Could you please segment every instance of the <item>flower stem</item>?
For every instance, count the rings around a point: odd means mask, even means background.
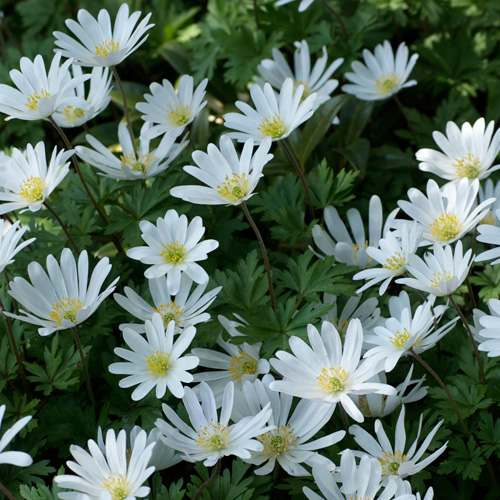
[[[92,389],[89,375],[87,366],[82,347],[78,333],[76,327],[72,327],[75,343],[79,352],[82,364],[87,390],[91,403],[95,409],[97,407],[96,403]]]
[[[480,373],[481,381],[485,386],[487,383],[484,371],[483,366],[477,346],[476,342],[471,331],[470,326],[462,312],[456,303],[451,294],[449,297],[450,301],[461,319],[468,334],[472,344],[478,364],[479,369]]]
[[[2,491],[9,500],[16,500],[16,499],[4,485],[0,482],[0,491]]]
[[[205,489],[216,479],[220,472],[221,468],[221,460],[220,458],[217,462],[214,473],[202,484],[196,492],[193,498],[193,500],[198,500],[198,499],[203,491]]]
[[[276,313],[277,311],[273,284],[269,260],[266,248],[260,232],[251,215],[245,202],[243,201],[241,204],[244,213],[258,240],[265,266],[267,276],[268,280],[271,303],[274,312]]]
[[[45,199],[44,204],[45,206],[51,213],[57,221],[63,230],[70,243],[77,255],[81,254],[69,232],[67,227],[60,218],[55,211],[47,201]]]
[[[341,27],[346,42],[349,38],[346,28],[343,22],[341,17],[329,4],[327,0],[323,0],[323,4],[327,10],[333,14],[335,16],[339,23]]]
[[[430,305],[430,310],[433,317],[433,321],[435,330],[439,329],[438,328],[438,325],[437,320],[434,309],[432,305]],[[417,291],[421,297],[422,297],[425,302],[428,302],[428,300],[424,293],[420,290],[417,290]]]
[[[411,133],[416,146],[419,150],[419,144],[417,136],[412,124],[401,102],[396,94],[393,97],[398,107],[406,122]]]
[[[349,433],[349,427],[350,427],[347,414],[344,408],[343,407],[342,403],[338,403],[342,417],[343,422],[347,433]]]
[[[132,146],[135,150],[135,140],[131,121],[125,92],[123,88],[121,80],[115,66],[111,66],[112,71],[119,88],[121,95],[123,103],[124,113],[130,138],[131,138]]]
[[[260,28],[259,18],[258,11],[258,7],[257,0],[253,0],[253,5],[254,17],[257,30],[261,29]]]

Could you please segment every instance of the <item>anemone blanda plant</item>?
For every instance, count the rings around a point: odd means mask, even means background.
[[[27,452],[13,451],[11,450],[7,451],[3,451],[17,434],[25,427],[32,418],[30,415],[22,418],[15,422],[13,426],[6,430],[5,429],[2,436],[0,439],[0,464],[11,464],[20,467],[26,467],[34,463],[32,458]],[[0,405],[0,427],[6,410],[6,405]]]
[[[29,229],[28,227],[20,227],[21,222],[19,220],[11,224],[0,218],[0,273],[10,264],[14,261],[14,256],[24,248],[34,242],[37,238],[26,239],[20,243],[19,242]]]

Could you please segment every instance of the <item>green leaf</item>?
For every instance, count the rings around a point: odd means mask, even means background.
[[[489,457],[494,451],[499,458],[500,456],[500,419],[495,419],[491,413],[487,412],[481,412],[481,418],[479,424],[479,431],[477,432],[477,436],[481,444],[485,456]]]
[[[475,275],[470,277],[471,283],[480,287],[481,287],[478,294],[481,299],[485,302],[492,298],[497,300],[500,296],[500,266],[495,266],[487,265],[483,272],[477,272]]]
[[[370,143],[367,139],[363,138],[359,138],[350,143],[346,148],[337,148],[333,150],[337,152],[346,157],[352,166],[358,170],[363,174],[366,172],[366,168],[370,151]]]
[[[458,437],[452,438],[448,445],[448,450],[450,458],[440,464],[438,472],[441,474],[461,474],[463,479],[467,479],[478,480],[482,470],[482,466],[486,463],[481,454],[481,450],[477,446],[472,435],[467,442]]]

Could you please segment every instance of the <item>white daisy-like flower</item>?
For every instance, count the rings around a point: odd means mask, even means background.
[[[13,451],[3,451],[17,434],[26,426],[33,416],[26,416],[15,422],[13,426],[5,431],[0,439],[0,464],[11,464],[20,467],[25,467],[30,466],[33,462],[32,458],[27,452]],[[0,428],[6,409],[6,405],[0,405]]]
[[[497,211],[500,210],[500,182],[495,183],[490,179],[486,179],[485,183],[480,185],[478,195],[479,203],[481,203],[488,199],[495,198],[494,202],[489,208],[488,214],[483,218],[478,227],[484,224],[490,224],[495,226],[500,227],[500,221],[497,216]]]
[[[479,187],[479,182],[476,178],[471,182],[465,178],[456,183],[448,183],[440,190],[435,180],[429,180],[427,184],[427,197],[419,190],[415,188],[409,188],[408,195],[410,201],[400,200],[398,204],[411,218],[418,222],[422,230],[422,239],[421,244],[426,245],[437,243],[442,245],[451,243],[459,239],[465,234],[473,229],[488,214],[488,208],[496,199],[491,198],[474,207],[475,202]]]
[[[73,60],[67,60],[60,66],[61,54],[56,54],[53,59],[48,74],[46,71],[44,61],[41,55],[37,55],[33,61],[25,57],[20,59],[20,70],[12,70],[9,74],[17,89],[5,84],[0,84],[0,112],[8,115],[7,120],[15,118],[26,120],[36,120],[49,117],[58,109],[68,106],[80,107],[85,106],[85,101],[75,95],[74,89],[88,79],[91,75],[82,75],[71,78],[68,68]]]
[[[252,197],[259,181],[263,174],[263,167],[274,157],[269,152],[272,142],[270,138],[265,138],[253,154],[254,140],[249,138],[245,143],[239,157],[231,139],[226,135],[221,135],[219,148],[214,144],[208,144],[207,153],[196,151],[192,154],[193,159],[197,166],[185,166],[184,171],[206,184],[207,186],[188,185],[173,187],[169,193],[173,196],[195,204],[216,205],[220,204],[231,205],[238,205]]]
[[[482,327],[478,332],[478,336],[481,340],[478,349],[487,353],[488,357],[495,357],[500,356],[500,300],[491,298],[488,302],[488,306],[490,314],[484,314],[479,319],[479,323]]]
[[[382,267],[364,270],[354,275],[353,279],[358,280],[363,279],[369,281],[355,292],[360,293],[374,285],[382,281],[382,283],[379,288],[379,295],[383,295],[394,278],[405,273],[409,256],[415,254],[420,242],[421,230],[416,222],[412,224],[403,224],[401,231],[395,231],[387,232],[384,238],[380,239],[379,244],[379,248],[371,247],[366,248],[366,252],[370,258],[378,262]]]
[[[312,93],[318,93],[313,106],[314,110],[318,109],[322,104],[329,100],[332,93],[338,86],[338,80],[330,78],[337,68],[343,63],[344,59],[340,58],[331,63],[327,69],[328,54],[325,46],[322,47],[322,56],[316,61],[311,70],[311,59],[308,45],[306,40],[293,43],[296,48],[294,55],[294,73],[283,55],[278,49],[273,48],[272,53],[273,59],[265,59],[256,67],[266,82],[270,83],[274,89],[280,90],[286,78],[291,78],[294,82],[295,86],[304,85],[304,90],[303,97],[304,99]]]
[[[48,275],[39,263],[31,262],[28,266],[28,274],[32,283],[28,283],[24,278],[17,277],[9,283],[10,289],[8,293],[27,310],[20,309],[21,315],[17,315],[5,312],[9,316],[36,325],[40,325],[38,331],[40,335],[45,336],[57,331],[73,327],[83,322],[94,313],[105,298],[112,293],[119,278],[115,279],[104,291],[100,291],[103,283],[111,270],[108,257],[101,259],[95,268],[89,280],[89,262],[86,250],[82,251],[78,259],[78,266],[71,251],[66,248],[62,251],[60,265],[52,254],[48,256],[46,262]]]
[[[234,424],[228,425],[233,408],[234,388],[232,383],[227,384],[224,393],[222,406],[219,417],[217,413],[215,401],[212,391],[207,384],[201,383],[201,406],[194,391],[187,387],[183,399],[192,427],[183,422],[175,411],[164,403],[162,407],[165,415],[172,425],[161,419],[156,420],[156,425],[162,433],[162,440],[170,447],[183,453],[182,459],[190,462],[203,461],[204,466],[212,466],[221,458],[225,456],[237,456],[245,461],[249,459],[252,451],[259,451],[263,449],[263,445],[256,438],[273,429],[275,426],[266,426],[272,411],[269,404],[254,416],[247,417]]]
[[[300,12],[302,12],[306,10],[314,1],[315,0],[301,0],[298,10]],[[280,0],[275,3],[276,6],[281,6],[292,2],[295,0]]]
[[[182,329],[210,320],[210,314],[204,312],[216,298],[222,287],[217,287],[204,295],[207,284],[199,285],[190,296],[193,281],[184,273],[181,277],[180,288],[177,294],[171,295],[168,290],[166,277],[148,280],[149,287],[153,301],[154,307],[129,287],[124,288],[125,296],[118,294],[114,294],[114,298],[119,305],[142,321],[151,320],[154,313],[159,313],[166,328],[171,321],[175,321],[174,333],[179,333]],[[145,331],[143,325],[125,323],[120,325],[120,329],[130,328],[140,333]]]
[[[475,261],[478,262],[495,259],[490,263],[493,265],[500,263],[500,227],[489,224],[482,224],[477,227],[478,236],[477,234],[477,241],[491,245],[495,246],[494,247],[479,254],[475,257]],[[500,209],[495,211],[496,218],[500,218]]]
[[[418,58],[418,54],[413,54],[409,59],[409,50],[404,42],[399,45],[395,56],[390,43],[386,39],[383,44],[376,45],[373,55],[368,49],[363,49],[363,57],[365,64],[355,60],[351,65],[353,72],[344,74],[345,78],[353,83],[343,85],[342,91],[355,95],[358,99],[370,101],[387,99],[403,89],[417,84],[416,80],[407,80]]]
[[[235,105],[242,113],[228,113],[224,115],[224,126],[237,131],[229,132],[228,136],[242,142],[252,137],[259,144],[265,137],[271,137],[273,141],[285,139],[295,129],[312,116],[314,109],[314,102],[318,94],[314,93],[303,99],[304,85],[299,85],[295,90],[292,78],[286,78],[277,97],[270,83],[265,83],[263,89],[257,84],[250,86],[250,96],[256,108],[255,110],[248,104],[238,100]]]
[[[334,404],[341,403],[346,412],[357,422],[362,422],[365,418],[349,397],[349,394],[367,394],[373,392],[390,395],[396,395],[396,389],[386,384],[365,381],[379,371],[377,366],[370,360],[365,360],[360,364],[363,335],[361,324],[358,319],[354,319],[349,323],[343,347],[340,335],[330,322],[322,322],[321,337],[314,325],[308,325],[307,329],[310,346],[300,338],[293,336],[289,341],[292,354],[284,351],[278,351],[275,358],[271,359],[271,366],[283,376],[283,380],[275,381],[270,384],[270,389],[302,398]]]
[[[367,247],[373,247],[378,248],[380,240],[389,230],[391,224],[399,209],[392,210],[383,225],[383,214],[381,200],[377,195],[373,195],[370,200],[369,207],[368,239],[366,235],[362,217],[357,209],[351,208],[346,212],[353,238],[340,217],[335,207],[331,206],[326,207],[324,211],[324,218],[328,232],[317,225],[313,227],[312,234],[315,245],[326,255],[333,256],[339,262],[365,269],[376,264],[367,253]]]
[[[118,11],[113,28],[108,11],[104,9],[100,10],[97,20],[86,9],[80,9],[77,14],[78,22],[71,19],[65,21],[67,27],[77,39],[77,40],[66,34],[58,31],[53,32],[56,39],[55,43],[57,47],[56,52],[60,52],[63,56],[74,59],[76,64],[83,66],[114,66],[120,63],[140,46],[147,39],[148,35],[142,37],[154,24],[148,24],[151,13],[147,14],[143,20],[136,26],[138,21],[141,16],[141,12],[137,11],[129,15],[129,6],[123,2]]]
[[[486,126],[484,118],[479,118],[472,127],[468,122],[463,124],[461,129],[453,122],[448,122],[446,126],[446,136],[437,131],[433,131],[433,139],[443,152],[430,149],[420,149],[416,154],[416,158],[420,163],[419,168],[424,171],[433,173],[444,179],[456,182],[463,178],[483,180],[493,172],[499,169],[500,165],[492,166],[500,150],[500,129],[493,136],[494,128],[493,120]]]
[[[275,379],[272,375],[266,374],[262,381],[256,379],[255,383],[245,382],[242,391],[235,392],[235,403],[232,416],[233,420],[238,421],[246,417],[255,415],[270,402],[272,411],[269,423],[277,427],[273,430],[269,431],[257,438],[263,445],[263,450],[253,452],[251,458],[246,461],[256,465],[263,466],[253,471],[258,475],[270,474],[274,469],[276,462],[289,474],[295,476],[311,475],[301,464],[316,465],[320,456],[315,451],[335,444],[345,436],[345,431],[339,431],[322,437],[314,441],[310,441],[330,419],[334,410],[333,405],[301,399],[290,416],[293,397],[286,394],[280,394],[269,389],[269,384]]]
[[[14,256],[24,248],[37,239],[35,238],[31,238],[23,241],[18,245],[19,242],[29,228],[25,227],[20,228],[20,221],[16,221],[12,225],[0,218],[0,273],[10,264],[14,261]]]
[[[57,154],[57,147],[54,148],[48,166],[44,142],[39,142],[34,148],[28,143],[26,153],[14,148],[11,156],[0,167],[0,211],[0,215],[22,208],[21,213],[27,210],[34,212],[38,211],[45,200],[62,181],[69,171],[69,164],[68,160],[74,152],[73,150],[68,151],[62,150]]]
[[[216,240],[210,239],[200,242],[205,230],[201,217],[195,216],[189,224],[186,215],[179,215],[175,209],[169,209],[163,218],[159,217],[156,226],[148,221],[141,221],[139,225],[142,232],[142,238],[148,246],[135,247],[127,250],[127,256],[152,266],[145,271],[145,277],[149,279],[156,278],[167,275],[167,285],[171,294],[176,295],[180,289],[182,273],[186,273],[193,281],[199,284],[208,284],[209,277],[205,270],[195,262],[208,259],[208,253],[216,249],[219,245]]]
[[[375,429],[376,439],[358,425],[350,426],[349,431],[358,445],[371,456],[379,460],[382,466],[383,483],[387,484],[391,479],[401,483],[404,478],[419,472],[441,455],[447,447],[446,443],[419,463],[419,460],[426,451],[443,422],[439,422],[427,435],[417,451],[417,446],[422,426],[423,414],[420,417],[416,440],[412,444],[405,453],[406,446],[405,413],[405,408],[403,405],[396,426],[394,447],[384,431],[381,420],[376,420]]]
[[[431,312],[436,296],[432,295],[412,313],[409,295],[403,290],[398,297],[391,297],[389,301],[390,318],[385,321],[385,325],[375,327],[372,334],[365,335],[364,342],[371,346],[375,346],[367,351],[364,356],[366,358],[384,362],[384,369],[387,373],[393,370],[401,357],[409,355],[409,351],[413,350],[419,354],[433,347],[452,329],[459,317],[457,316],[446,324],[434,331],[434,321],[438,323],[448,306],[442,305],[435,306]]]
[[[193,376],[188,370],[194,369],[199,363],[199,358],[195,356],[181,356],[189,347],[196,333],[195,327],[189,327],[183,330],[174,343],[174,333],[175,323],[171,321],[166,329],[160,314],[154,313],[151,321],[145,321],[146,338],[131,329],[125,329],[123,333],[124,340],[131,350],[120,348],[113,349],[116,355],[126,360],[125,362],[114,363],[109,366],[109,371],[114,374],[129,375],[119,381],[119,387],[126,388],[137,385],[131,396],[134,401],[142,400],[152,389],[156,389],[156,398],[160,399],[165,395],[167,388],[176,397],[181,399],[184,395],[183,383],[189,383],[193,381]]]
[[[142,127],[138,151],[132,142],[125,122],[120,122],[118,129],[118,135],[121,151],[120,158],[115,155],[97,139],[91,135],[86,135],[86,140],[93,149],[83,146],[76,146],[75,149],[78,156],[88,164],[100,170],[101,175],[115,179],[140,180],[154,176],[167,169],[170,165],[186,147],[188,142],[186,137],[179,143],[175,142],[177,137],[172,134],[165,134],[157,148],[150,150],[150,140],[145,138],[143,134],[153,126],[149,123],[145,123]]]
[[[150,85],[151,94],[145,94],[144,98],[147,102],[136,103],[136,109],[143,114],[142,119],[155,125],[143,133],[144,137],[150,139],[169,132],[177,136],[182,134],[186,126],[190,124],[206,105],[205,94],[208,79],[204,79],[194,90],[193,76],[184,75],[178,80],[177,91],[168,80],[164,79],[161,85],[155,82]]]
[[[451,294],[463,283],[467,276],[472,262],[472,250],[470,249],[463,255],[462,241],[458,241],[453,251],[450,245],[443,247],[440,245],[434,245],[432,249],[432,253],[427,252],[424,256],[424,261],[416,255],[410,256],[407,270],[414,278],[401,278],[396,281],[397,283],[404,284],[428,294],[439,296],[446,296]]]
[[[75,491],[58,493],[60,499],[67,500],[80,500],[82,494],[88,495],[91,500],[101,500],[107,498],[129,500],[146,497],[150,493],[150,488],[142,485],[156,469],[148,465],[155,443],[147,444],[147,436],[146,431],[142,431],[136,436],[131,450],[127,448],[126,432],[122,429],[116,437],[114,430],[110,429],[106,432],[105,451],[101,450],[98,444],[92,440],[88,441],[89,453],[79,446],[71,445],[70,451],[76,461],[68,461],[67,465],[76,475],[67,474],[56,476],[55,481],[60,488],[69,489]]]

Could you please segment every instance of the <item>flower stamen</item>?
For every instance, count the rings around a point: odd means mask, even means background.
[[[113,40],[106,40],[99,44],[94,47],[95,51],[94,54],[97,56],[102,56],[106,60],[109,54],[120,49],[120,43]]]
[[[388,452],[384,452],[383,457],[377,457],[382,466],[382,475],[398,475],[399,468],[402,463],[406,462],[407,458],[405,454],[404,456],[399,450],[394,453]]]
[[[117,472],[111,474],[108,478],[104,480],[102,487],[108,491],[111,495],[112,500],[125,500],[129,496],[130,492],[130,485],[125,475]]]
[[[347,386],[348,380],[348,373],[341,367],[336,368],[332,367],[327,369],[323,368],[321,372],[321,375],[317,377],[319,387],[328,393],[337,394],[345,390]]]
[[[225,181],[221,185],[217,186],[217,193],[232,203],[242,200],[248,193],[248,180],[245,174],[240,175],[233,173],[231,178],[228,176],[225,177]]]
[[[57,301],[52,304],[52,310],[49,316],[52,320],[56,321],[58,324],[62,324],[63,319],[67,320],[75,324],[77,323],[77,313],[81,310],[83,306],[83,302],[79,299],[72,299],[63,296],[61,300]]]
[[[467,178],[472,179],[477,178],[481,171],[481,159],[471,154],[467,154],[460,159],[456,159],[452,166],[454,167],[458,176]]]
[[[160,254],[163,258],[165,262],[172,264],[178,264],[183,262],[186,256],[186,250],[184,246],[177,241],[167,244],[169,245],[161,244],[164,249]]]
[[[211,422],[202,429],[197,430],[198,439],[196,441],[197,445],[209,451],[219,451],[227,447],[230,441],[229,435],[229,431],[226,425],[216,422],[215,423]]]
[[[165,327],[167,327],[170,321],[174,321],[177,324],[178,319],[184,311],[184,309],[176,305],[175,301],[171,301],[165,304],[161,304],[158,308],[153,308],[153,310],[161,315],[163,322]]]
[[[441,241],[446,242],[452,240],[456,238],[460,232],[462,225],[459,220],[456,214],[448,213],[450,212],[442,212],[440,216],[433,221],[430,225],[430,231],[433,236],[437,238]]]
[[[241,382],[244,375],[253,375],[257,373],[258,367],[258,363],[256,359],[251,356],[247,353],[243,351],[239,356],[233,356],[229,364],[229,370],[231,378],[235,379]]]
[[[167,111],[167,115],[171,122],[175,126],[182,127],[188,124],[192,116],[192,113],[189,108],[189,105],[182,105],[180,104],[175,106],[173,105],[170,106],[169,111]]]
[[[155,351],[146,360],[151,375],[161,377],[167,373],[171,366],[171,362],[169,353],[162,351]]]
[[[34,94],[29,96],[27,100],[28,102],[25,104],[27,108],[31,110],[36,111],[38,110],[38,105],[39,101],[43,98],[50,98],[51,94],[45,90],[41,88],[40,93],[40,94],[36,91],[35,90]]]
[[[293,433],[293,429],[291,429],[289,425],[282,425],[276,429],[268,432],[258,437],[257,440],[261,442],[264,447],[263,451],[266,455],[275,457],[287,453],[290,447],[293,447],[292,443],[298,439]]]
[[[19,195],[29,201],[33,203],[43,201],[44,197],[43,192],[46,186],[46,183],[42,181],[40,177],[32,176],[23,181],[20,187]]]
[[[390,72],[384,74],[377,79],[375,83],[377,89],[380,93],[385,95],[389,94],[392,90],[396,89],[400,84],[399,79],[394,73]]]
[[[274,139],[278,139],[285,135],[287,131],[283,121],[276,112],[275,114],[269,116],[264,119],[258,129],[264,136],[269,136]]]

